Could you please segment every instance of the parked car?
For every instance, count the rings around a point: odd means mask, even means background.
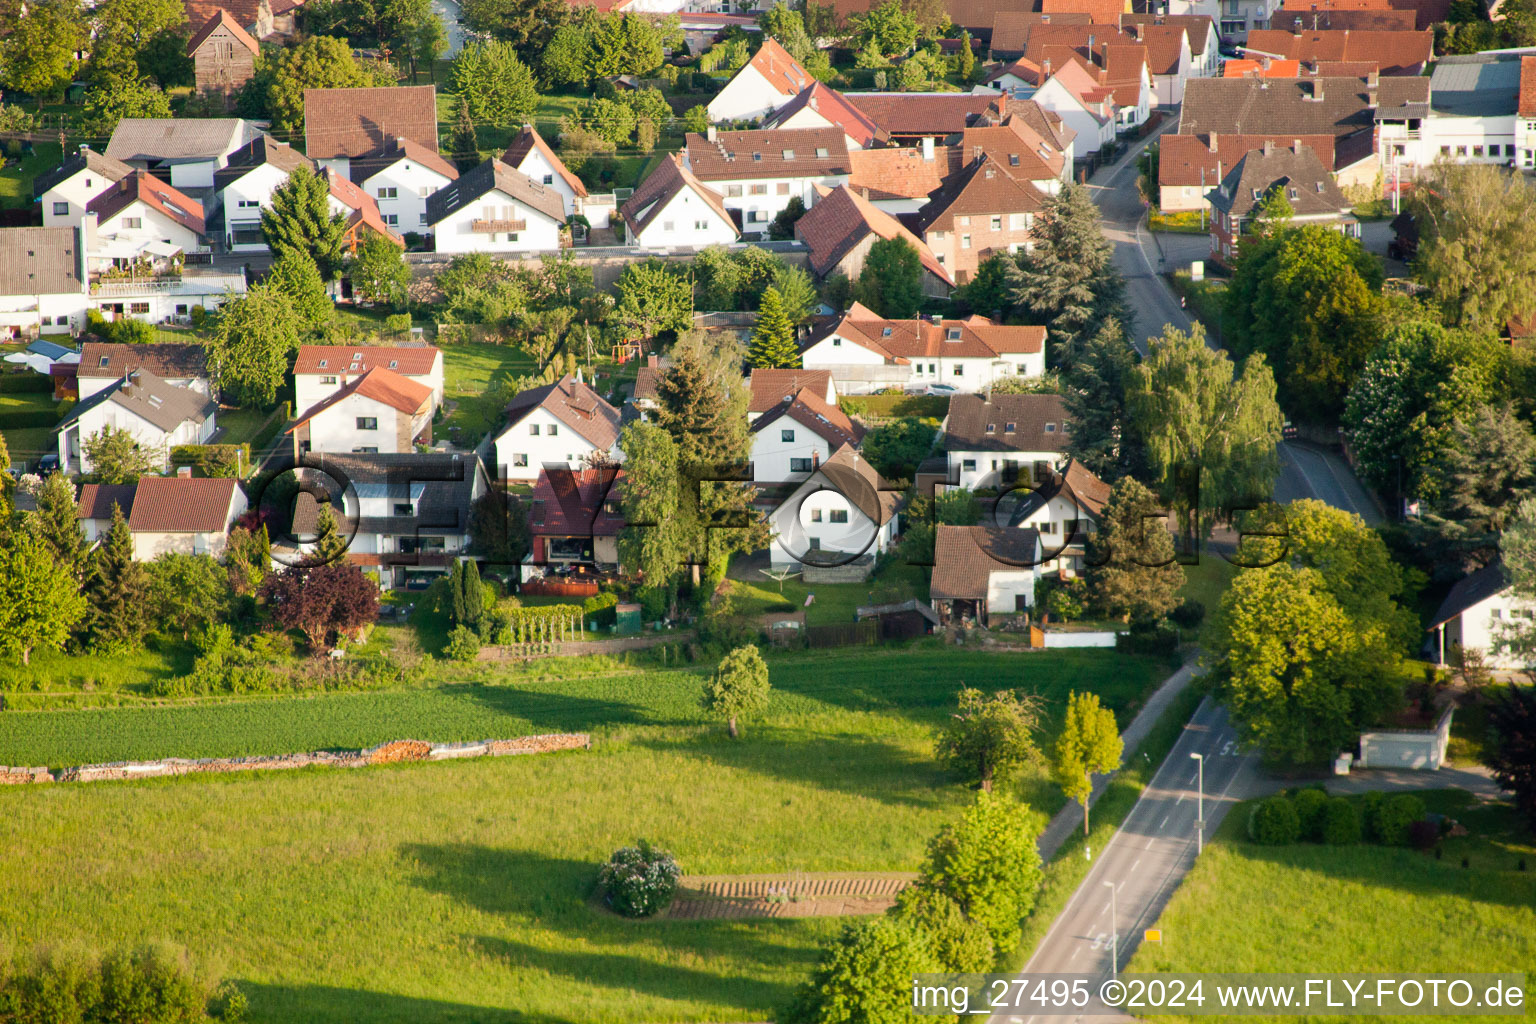
[[[949,397],[960,393],[958,388],[954,386],[940,383],[932,383],[927,386],[924,393],[928,395]]]
[[[57,454],[49,454],[41,457],[39,460],[36,471],[39,476],[45,478],[59,470],[60,466],[59,459]]]

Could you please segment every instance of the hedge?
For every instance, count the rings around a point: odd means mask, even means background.
[[[51,393],[53,389],[53,381],[50,376],[31,372],[0,375],[0,393]]]
[[[59,414],[52,408],[37,410],[24,410],[0,412],[0,430],[42,427],[52,427],[59,421]]]
[[[170,460],[173,465],[191,465],[210,477],[231,477],[239,475],[240,470],[251,467],[251,448],[249,443],[234,444],[178,445],[170,450]]]
[[[891,394],[840,398],[838,404],[843,411],[849,414],[895,418],[910,417],[942,419],[947,413],[950,399],[946,396]]]

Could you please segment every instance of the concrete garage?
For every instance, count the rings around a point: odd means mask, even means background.
[[[1386,730],[1363,733],[1360,738],[1360,757],[1355,765],[1360,768],[1425,770],[1437,770],[1444,764],[1454,708],[1447,706],[1432,729],[1408,729]]]

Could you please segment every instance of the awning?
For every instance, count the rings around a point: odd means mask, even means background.
[[[160,241],[151,241],[143,246],[143,251],[155,256],[166,257],[172,257],[182,252],[182,248],[171,243]]]

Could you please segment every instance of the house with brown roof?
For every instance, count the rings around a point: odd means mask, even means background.
[[[135,368],[74,405],[55,428],[60,469],[71,472],[89,473],[93,468],[82,443],[108,427],[130,432],[141,447],[160,451],[167,461],[171,446],[207,443],[215,433],[217,404],[205,393],[171,384],[146,369]]]
[[[1009,520],[1010,528],[1034,529],[1039,535],[1041,547],[1041,570],[1045,572],[1059,571],[1073,576],[1084,569],[1087,542],[1097,531],[1112,488],[1075,459],[1069,459],[1059,471],[1053,469],[1020,500]]]
[[[1137,115],[1123,113],[1116,99],[1115,89],[1106,84],[1101,73],[1069,48],[1055,48],[1041,58],[1040,67],[1045,79],[1029,99],[1060,118],[1075,134],[1075,151],[1079,158],[1089,156],[1113,141],[1121,124]],[[1145,91],[1136,89],[1138,98],[1150,94],[1150,77]]]
[[[86,229],[93,269],[108,265],[127,265],[139,259],[164,260],[179,254],[206,251],[204,210],[200,203],[145,171],[139,170],[120,181],[88,203]]]
[[[168,177],[171,186],[183,190],[213,187],[215,171],[226,165],[229,156],[260,134],[259,128],[250,122],[237,118],[123,118],[117,123],[105,152],[106,156],[135,168]]]
[[[429,197],[458,178],[459,170],[435,151],[401,135],[390,140],[373,153],[350,159],[348,177],[376,204],[382,223],[392,231],[403,236],[407,232],[424,233],[428,230],[427,203]]]
[[[1036,582],[1040,574],[1041,540],[1035,529],[940,525],[936,527],[934,561],[930,582],[930,603],[943,624],[971,622],[989,628],[994,616],[1026,613],[1034,606]]]
[[[688,133],[683,158],[685,166],[700,181],[723,196],[725,207],[738,217],[742,232],[749,237],[765,236],[771,222],[796,197],[809,209],[816,203],[818,188],[832,188],[847,183],[852,168],[844,130],[840,127],[814,128],[698,133]]]
[[[138,561],[150,561],[167,553],[222,556],[230,529],[248,507],[247,498],[235,478],[196,478],[189,476],[154,477],[144,475],[135,486],[130,509],[124,509],[133,539],[133,558]]]
[[[234,22],[258,40],[278,43],[292,37],[296,32],[295,13],[305,0],[184,0],[185,21],[192,30],[205,24],[221,10],[226,11]]]
[[[789,102],[814,82],[813,78],[773,37],[764,37],[762,44],[750,59],[712,99],[707,106],[710,122],[717,124],[754,120],[761,118]]]
[[[626,523],[621,504],[625,473],[617,467],[605,466],[574,470],[540,472],[526,505],[531,545],[520,571],[522,583],[555,572],[574,570],[622,574],[617,539]]]
[[[1058,15],[1072,13],[1086,13],[1095,24],[1118,26],[1120,18],[1124,15],[1132,12],[1132,0],[1041,0],[1041,10],[1043,14]]]
[[[350,176],[350,160],[376,153],[395,140],[404,138],[434,153],[438,151],[436,93],[434,85],[308,89],[304,90],[305,132],[305,151],[310,159],[345,176]]]
[[[887,320],[857,302],[836,322],[812,334],[802,351],[802,367],[831,371],[839,394],[863,394],[889,387],[948,392],[981,392],[999,378],[1041,376],[1045,366],[1045,327],[1002,325],[977,315],[953,320],[916,318],[908,320]]]
[[[967,284],[982,261],[997,253],[1014,253],[1029,248],[1035,217],[1043,210],[1048,196],[1021,174],[1032,170],[1022,167],[1016,169],[984,153],[946,181],[917,215],[915,228],[958,285]]]
[[[1427,78],[1380,78],[1380,101],[1375,111],[1379,160],[1389,183],[1396,175],[1394,167],[1406,168],[1401,177],[1411,177],[1415,168],[1426,167],[1438,161],[1532,167],[1536,164],[1526,156],[1536,144],[1531,117],[1519,112],[1528,108],[1529,93],[1536,93],[1536,65],[1527,66],[1528,56],[1517,52],[1490,52],[1462,55],[1445,55],[1436,60],[1433,73]],[[1419,86],[1424,92],[1389,100],[1388,89],[1400,90],[1406,86]]]
[[[582,213],[582,200],[588,198],[588,191],[580,179],[569,170],[533,126],[526,123],[501,157],[503,163],[534,181],[556,191],[561,197],[566,218]]]
[[[1121,15],[1120,28],[1135,32],[1135,26],[1150,25],[1182,26],[1185,30],[1191,54],[1189,77],[1209,77],[1221,74],[1223,65],[1219,51],[1219,37],[1212,15],[1191,13],[1173,14],[1147,12]]]
[[[214,174],[214,187],[223,209],[225,247],[230,252],[263,251],[268,247],[260,228],[261,210],[270,205],[272,193],[286,182],[290,173],[300,167],[316,170],[314,162],[291,146],[262,134],[230,155],[227,164]]]
[[[870,463],[847,443],[818,464],[768,516],[773,538],[769,547],[772,566],[844,570],[855,578],[864,578],[872,568],[875,559],[893,545],[897,531],[901,492],[884,482]]]
[[[1158,142],[1159,206],[1165,213],[1209,209],[1207,194],[1250,150],[1261,149],[1267,142],[1277,145],[1301,145],[1311,149],[1330,171],[1335,167],[1335,137],[1329,133],[1286,138],[1212,132],[1199,135],[1164,134]]]
[[[964,489],[1033,487],[1048,480],[1051,474],[1064,464],[1070,431],[1069,415],[1060,396],[1048,394],[961,394],[953,397],[943,423],[941,445],[945,455],[948,485]]]
[[[433,392],[429,387],[387,369],[376,366],[304,411],[286,433],[292,434],[295,459],[307,452],[409,453],[419,444],[430,444],[432,437]]]
[[[820,193],[816,203],[795,223],[795,237],[808,246],[811,268],[818,278],[824,279],[833,274],[841,274],[855,281],[862,270],[870,249],[876,241],[900,237],[917,251],[923,270],[922,287],[924,295],[945,297],[953,286],[953,278],[924,241],[905,227],[892,215],[880,209],[845,185]]]
[[[134,168],[123,162],[96,152],[83,143],[75,154],[33,180],[33,195],[42,211],[44,227],[78,228],[90,202],[134,172]]]
[[[890,135],[850,102],[840,92],[817,80],[763,120],[764,129],[838,128],[843,129],[849,153],[888,144]]]
[[[80,227],[0,227],[0,338],[9,339],[70,332],[74,326],[83,326],[86,319],[88,278],[84,238]]]
[[[1412,31],[1417,28],[1415,12],[1408,10],[1373,9],[1364,10],[1344,9],[1311,9],[1295,8],[1276,11],[1270,16],[1269,29],[1287,32],[1300,32],[1325,30],[1388,31]]]
[[[563,196],[551,186],[546,186],[492,157],[431,195],[427,200],[426,216],[433,235],[435,251],[442,253],[481,252],[529,252],[554,251],[560,248],[562,228],[566,221]]]
[[[306,344],[300,347],[293,369],[295,388],[295,407],[302,410],[311,408],[373,369],[384,369],[425,387],[432,393],[433,411],[442,404],[444,391],[443,358],[441,350],[425,345],[395,346],[358,345],[351,346]]]
[[[1295,60],[1313,68],[1324,62],[1360,62],[1383,75],[1420,75],[1433,55],[1433,31],[1332,30],[1302,30],[1298,27],[1295,31],[1268,29],[1251,29],[1244,49]]]
[[[888,146],[873,149],[850,151],[851,171],[847,188],[880,210],[890,214],[915,213],[928,202],[928,196],[942,185],[945,178],[959,168],[961,154],[949,146],[936,146],[933,138],[925,138],[919,147]]]
[[[966,94],[862,93],[845,94],[848,102],[889,135],[893,143],[899,145],[919,144],[925,138],[940,140],[963,130],[975,122],[998,98],[993,94]]]
[[[1307,20],[1304,27],[1313,28],[1310,19],[1319,14],[1327,16],[1360,12],[1382,13],[1387,12],[1410,12],[1415,20],[1407,27],[1419,30],[1431,29],[1433,25],[1450,20],[1451,0],[1284,0],[1282,12],[1301,12]],[[1323,25],[1319,27],[1353,28],[1396,27],[1383,25],[1354,25],[1346,23],[1339,25]],[[1270,28],[1291,27],[1283,23],[1278,24],[1271,21]]]
[[[82,344],[78,372],[79,398],[83,400],[114,384],[131,371],[142,369],[171,385],[190,389],[205,395],[212,395],[211,374],[208,368],[208,350],[201,344],[181,343],[125,344],[87,341]]]
[[[405,243],[400,234],[386,222],[376,202],[371,195],[332,168],[323,168],[321,172],[328,182],[328,204],[332,214],[341,216],[345,223],[343,242],[345,250],[354,254],[369,235],[377,235],[404,249]]]
[[[836,407],[837,397],[832,376],[829,371],[795,368],[753,368],[747,382],[749,393],[748,420],[752,422],[801,390],[808,389],[824,404]],[[641,394],[637,379],[636,395]]]
[[[237,92],[254,76],[255,59],[259,52],[259,42],[224,9],[220,8],[191,36],[186,46],[186,53],[193,61],[196,92],[222,98],[227,109],[232,109]]]
[[[545,468],[558,465],[574,471],[603,458],[621,463],[624,455],[617,447],[621,424],[621,414],[590,386],[569,374],[557,382],[521,392],[510,401],[506,409],[506,424],[491,441],[498,479],[534,481]]]
[[[1315,225],[1333,228],[1350,237],[1359,238],[1360,224],[1350,213],[1352,206],[1315,153],[1305,146],[1279,149],[1266,141],[1264,148],[1250,151],[1229,172],[1208,196],[1212,211],[1211,226],[1212,258],[1228,264],[1237,254],[1241,237],[1253,228],[1270,196],[1283,194],[1291,210],[1290,223],[1294,226]]]
[[[77,498],[77,519],[88,544],[93,545],[111,530],[114,505],[126,519],[131,512],[133,500],[137,489],[137,484],[101,484],[90,483],[81,485]]]
[[[623,223],[624,239],[628,244],[657,248],[727,244],[739,240],[741,233],[721,193],[701,182],[684,164],[681,154],[668,154],[617,211]]]
[[[813,387],[803,387],[782,398],[752,422],[751,462],[754,483],[773,484],[804,480],[820,464],[845,445],[857,447],[864,437],[865,429],[850,419],[834,402],[829,402]]]

